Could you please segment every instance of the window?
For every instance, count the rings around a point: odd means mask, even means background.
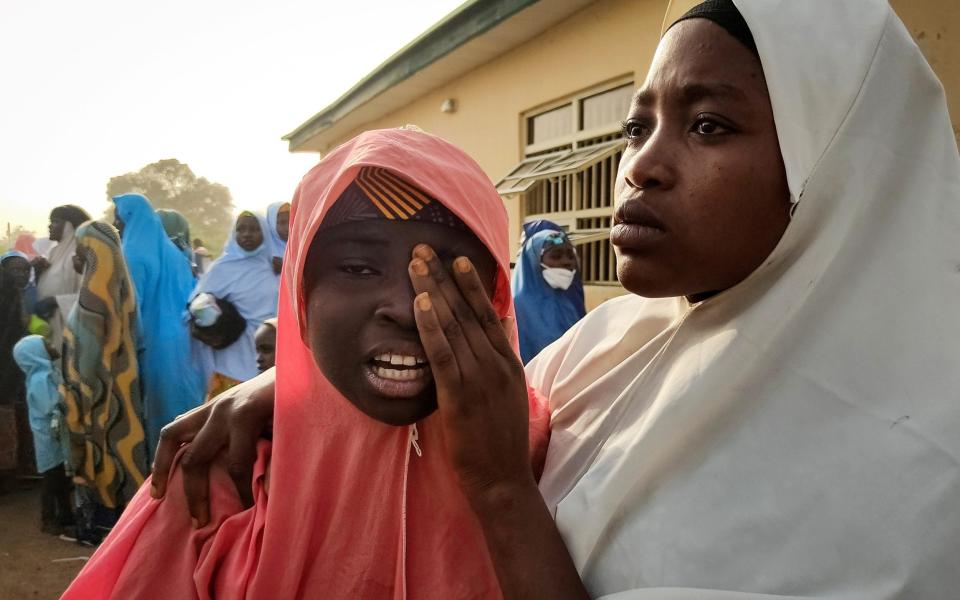
[[[584,98],[580,100],[580,130],[589,130],[607,126],[611,123],[619,123],[627,114],[633,94],[633,84],[622,86]]]
[[[570,103],[534,116],[527,119],[528,126],[527,145],[547,142],[565,137],[573,132],[572,122],[573,108]]]
[[[578,247],[584,284],[617,284],[615,257],[606,235],[610,228],[613,203],[613,191],[619,162],[624,145],[620,133],[620,122],[627,115],[634,88],[632,77],[591,89],[524,116],[525,158],[496,185],[502,196],[519,195],[523,220],[549,219],[564,228]]]

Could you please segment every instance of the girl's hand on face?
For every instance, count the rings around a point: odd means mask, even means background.
[[[512,348],[507,331],[512,331],[512,318],[501,321],[496,313],[471,261],[464,257],[455,259],[451,274],[442,264],[429,246],[421,244],[414,248],[409,274],[417,294],[414,310],[417,325],[436,385],[440,418],[449,457],[467,496],[475,505],[516,490],[536,489],[528,452],[528,405],[527,388],[522,364]]]

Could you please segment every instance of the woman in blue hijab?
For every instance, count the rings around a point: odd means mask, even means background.
[[[152,457],[158,443],[160,429],[179,415],[202,403],[205,392],[204,374],[198,360],[191,356],[192,347],[184,312],[195,282],[191,268],[181,252],[167,236],[160,219],[145,196],[138,194],[124,194],[113,198],[116,208],[116,225],[122,236],[122,248],[135,289],[140,314],[142,355],[140,359],[140,368],[146,417],[148,448]]]
[[[289,202],[277,202],[268,206],[266,218],[268,227],[268,237],[273,247],[271,256],[274,271],[279,274],[282,268],[282,261],[285,251],[289,229],[289,219],[291,206]]]
[[[257,329],[264,321],[276,315],[278,300],[279,278],[272,266],[273,245],[269,237],[267,220],[263,216],[245,211],[239,214],[231,231],[223,253],[210,267],[197,284],[192,297],[209,294],[220,300],[228,301],[246,322],[243,332],[240,337],[225,347],[216,349],[206,345],[203,350],[209,358],[205,362],[211,377],[208,393],[211,397],[239,383],[255,377],[258,373],[254,336]]]
[[[526,364],[544,348],[564,334],[569,328],[585,315],[583,289],[578,267],[576,253],[568,237],[559,230],[541,229],[532,233],[525,230],[525,237],[512,278],[512,284],[522,360]]]

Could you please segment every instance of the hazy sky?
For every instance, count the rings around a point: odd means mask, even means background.
[[[316,154],[290,154],[280,138],[313,115],[400,48],[461,4],[458,0],[274,0],[270,2],[239,0],[169,0],[162,2],[139,0],[3,0],[0,6],[0,225],[5,233],[7,221],[45,233],[49,209],[59,204],[76,203],[98,217],[106,206],[105,186],[110,178],[164,158],[176,158],[189,164],[195,173],[230,187],[236,207],[262,209],[270,202],[289,199],[299,179],[317,159]]]

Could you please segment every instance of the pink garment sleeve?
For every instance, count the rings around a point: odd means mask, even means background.
[[[550,436],[550,413],[547,399],[532,387],[528,387],[529,423],[529,444],[531,464],[535,478],[538,482],[543,472]]]
[[[100,546],[64,594],[60,600],[136,599],[141,600],[208,599],[212,591],[197,574],[203,555],[226,519],[244,511],[231,480],[222,466],[210,469],[210,522],[200,530],[193,529],[185,495],[182,491],[182,474],[177,465],[179,454],[171,472],[167,493],[162,500],[153,499],[149,494],[150,478],[140,488],[107,538]]]

